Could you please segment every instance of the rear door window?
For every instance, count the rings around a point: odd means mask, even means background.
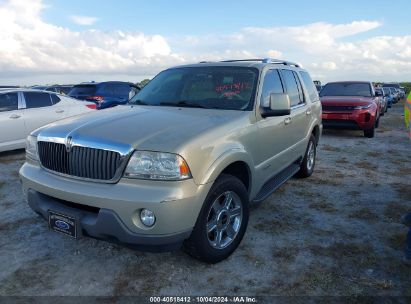
[[[26,108],[36,108],[47,107],[52,105],[51,98],[49,93],[37,92],[24,92],[24,95],[26,104]]]
[[[302,89],[298,77],[293,71],[289,70],[282,70],[282,73],[289,97],[290,97],[291,107],[304,103],[304,99]]]
[[[17,93],[6,93],[4,94],[0,94],[0,112],[3,112],[17,110],[18,108],[18,98]]]
[[[300,71],[300,74],[306,88],[311,101],[314,101],[318,99],[318,93],[317,89],[308,72],[302,71]]]

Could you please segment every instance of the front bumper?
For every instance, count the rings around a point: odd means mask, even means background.
[[[103,240],[106,240],[111,242],[124,244],[142,250],[155,252],[176,250],[180,248],[183,241],[189,237],[191,233],[191,229],[186,231],[170,235],[156,236],[149,236],[134,233],[127,228],[115,212],[109,209],[89,208],[75,204],[56,199],[38,192],[30,188],[27,194],[28,203],[31,208],[45,219],[48,220],[48,211],[52,211],[67,215],[77,220],[79,227],[79,235],[84,235]]]
[[[123,243],[142,245],[165,245],[176,240],[187,238],[194,226],[211,184],[197,185],[192,179],[176,182],[151,181],[128,179],[123,178],[116,184],[103,184],[72,179],[48,172],[40,167],[38,163],[28,160],[20,170],[20,176],[25,194],[31,208],[35,211],[45,216],[51,207],[84,219],[80,221],[85,234],[98,238],[113,239]],[[150,228],[145,227],[140,220],[140,211],[145,208],[149,209],[156,214],[156,224]],[[94,210],[94,214],[90,214],[89,209]]]
[[[375,124],[375,114],[367,110],[357,110],[353,112],[342,113],[328,112],[323,112],[322,117],[322,121],[325,128],[338,128],[347,129],[364,130],[371,129]]]

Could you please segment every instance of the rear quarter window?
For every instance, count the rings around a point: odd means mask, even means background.
[[[302,71],[300,71],[300,75],[306,88],[311,101],[319,100],[318,99],[318,91],[308,72]]]
[[[52,103],[55,104],[59,103],[61,100],[56,94],[51,94]]]

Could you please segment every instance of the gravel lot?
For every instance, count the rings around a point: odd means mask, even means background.
[[[382,118],[376,137],[372,139],[365,138],[357,131],[325,131],[319,149],[315,174],[307,180],[292,179],[261,204],[253,206],[247,233],[238,250],[227,260],[215,265],[202,264],[180,251],[160,254],[144,253],[88,238],[84,238],[77,241],[48,231],[47,223],[38,217],[27,205],[23,198],[18,180],[18,171],[24,160],[24,151],[18,151],[0,154],[0,295],[239,295],[368,295],[411,296],[411,268],[402,263],[402,253],[407,230],[400,222],[401,215],[411,210],[411,143],[408,139],[403,126],[402,107],[400,102]]]

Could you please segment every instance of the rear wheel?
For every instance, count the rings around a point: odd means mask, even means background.
[[[316,140],[313,134],[312,136],[311,134],[308,144],[306,152],[303,160],[301,164],[300,169],[297,174],[298,178],[299,177],[305,178],[311,176],[314,170],[315,165],[316,151]]]
[[[230,175],[222,174],[216,181],[212,187],[205,201],[192,233],[189,239],[185,241],[183,248],[187,253],[196,258],[208,263],[216,263],[221,261],[230,256],[240,243],[245,233],[247,227],[249,215],[248,202],[248,193],[243,183],[235,177]]]

